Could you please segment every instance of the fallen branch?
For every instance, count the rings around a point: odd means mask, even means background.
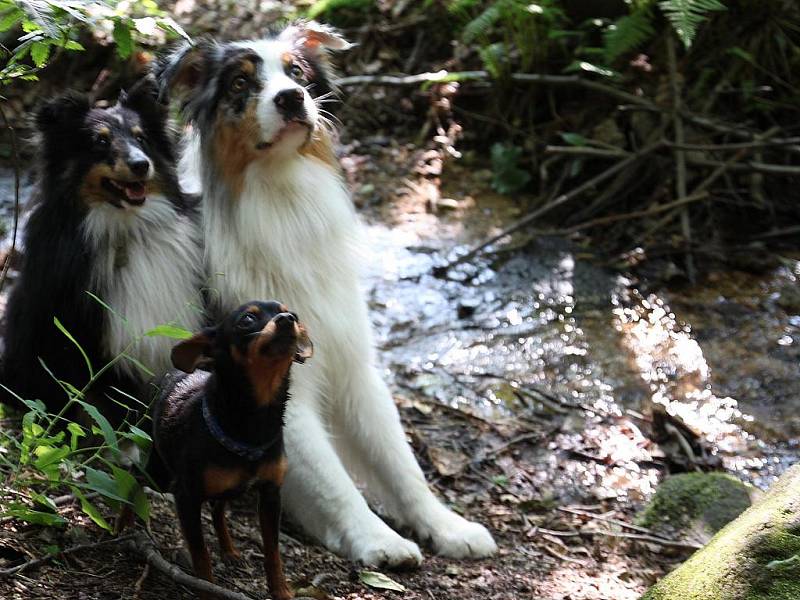
[[[188,574],[176,565],[167,561],[158,551],[150,538],[142,532],[138,532],[132,535],[127,546],[142,557],[148,564],[169,577],[178,584],[183,585],[197,592],[203,592],[227,600],[255,600],[251,597],[225,588]]]
[[[793,226],[774,230],[757,235],[753,236],[749,239],[755,240],[766,239],[776,237],[780,237],[793,235],[800,234],[800,226]]]
[[[621,214],[611,215],[590,220],[568,228],[551,232],[560,235],[575,233],[582,230],[619,221],[651,216],[687,204],[708,198],[709,196],[708,191],[702,191],[686,197],[648,209]]]
[[[522,434],[512,439],[498,447],[487,452],[484,456],[477,458],[474,462],[479,462],[495,457],[516,445],[523,442],[542,439],[542,433],[534,432],[532,433],[528,433]]]
[[[480,253],[486,248],[504,237],[509,235],[528,225],[544,214],[576,197],[616,174],[643,157],[663,146],[662,142],[658,141],[630,155],[605,171],[580,185],[571,191],[563,194],[504,229],[497,234],[490,237],[473,248],[465,254],[443,265],[433,268],[433,274],[438,277],[443,277],[452,268],[471,259]]]
[[[669,540],[649,535],[625,533],[619,532],[608,532],[596,530],[590,531],[581,530],[581,534],[590,535],[598,535],[608,537],[627,539],[651,543],[666,547],[673,547],[683,549],[699,550],[704,546],[694,543]]]
[[[30,568],[47,562],[55,558],[73,554],[85,550],[118,543],[129,540],[133,537],[130,535],[104,540],[98,542],[82,544],[55,553],[49,554],[14,567],[0,570],[0,578],[14,575]]]
[[[421,83],[431,83],[451,81],[488,81],[492,79],[489,73],[483,70],[471,71],[449,72],[444,69],[437,72],[429,72],[412,75],[359,75],[340,78],[334,83],[338,87],[347,87],[361,85],[405,86],[417,85]],[[608,95],[629,103],[649,107],[653,106],[649,101],[643,98],[607,85],[575,75],[560,75],[525,73],[511,73],[510,79],[518,82],[581,87]]]
[[[583,146],[555,146],[549,145],[545,147],[545,154],[563,154],[585,156],[592,156],[606,158],[614,158],[625,157],[629,155],[627,151],[612,149],[598,148]]]
[[[616,525],[649,535],[653,535],[652,531],[646,528],[619,520],[606,517],[585,511],[566,507],[557,507],[558,511],[573,515],[582,516]]]
[[[693,165],[715,167],[725,165],[728,170],[746,172],[758,172],[776,175],[780,175],[795,176],[800,175],[800,167],[788,165],[778,165],[752,161],[744,163],[737,163],[729,164],[724,162],[690,156],[688,156],[686,161]]]
[[[800,138],[794,137],[795,138],[773,139],[775,140],[764,139],[760,139],[750,142],[738,142],[719,144],[698,144],[686,143],[678,144],[674,142],[666,140],[665,145],[671,148],[678,148],[683,150],[696,151],[728,151],[768,147],[777,147],[796,144],[800,143]]]

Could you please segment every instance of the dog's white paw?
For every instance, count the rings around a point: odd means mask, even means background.
[[[396,568],[409,568],[418,566],[422,561],[422,556],[417,544],[404,538],[386,526],[384,529],[357,536],[350,541],[349,555],[352,560],[371,566],[386,566]]]
[[[420,535],[426,539],[430,539],[434,549],[438,555],[454,558],[483,558],[493,555],[497,549],[497,545],[488,530],[483,526],[477,523],[468,521],[456,514],[448,511],[439,518],[436,523],[425,531],[420,531]]]

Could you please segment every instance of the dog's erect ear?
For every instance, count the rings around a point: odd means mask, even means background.
[[[304,326],[298,324],[298,333],[296,343],[296,348],[294,356],[294,361],[301,364],[313,356],[313,345]]]
[[[325,50],[346,50],[352,46],[334,28],[312,21],[300,21],[288,27],[280,34],[279,39],[291,42],[297,48],[313,55],[319,55]]]
[[[212,42],[204,41],[195,45],[185,42],[159,61],[155,69],[155,74],[160,90],[159,98],[163,101],[167,99],[170,93],[175,93],[180,96],[189,93],[205,81],[208,68],[208,51]]]
[[[86,95],[77,93],[68,93],[43,104],[38,110],[35,117],[35,123],[38,130],[43,134],[79,128],[83,123],[83,119],[91,108],[90,100]]]
[[[203,370],[210,370],[213,366],[213,359],[211,355],[214,338],[216,334],[216,329],[212,327],[208,327],[194,334],[192,337],[182,341],[173,347],[171,354],[171,360],[174,367],[186,373],[191,373],[199,368]]]
[[[159,101],[159,91],[158,84],[154,75],[150,74],[137,81],[127,92],[121,92],[119,98],[119,104],[137,112],[146,118],[154,118],[160,121],[167,117],[167,106]]]
[[[133,110],[140,112],[148,112],[155,109],[162,113],[166,112],[166,106],[158,102],[159,90],[155,75],[151,73],[138,80],[128,91],[119,92],[119,103]]]

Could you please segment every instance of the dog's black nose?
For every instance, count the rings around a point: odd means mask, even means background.
[[[283,328],[291,326],[295,323],[297,319],[293,314],[288,312],[284,312],[277,315],[274,319],[275,324],[279,328]]]
[[[130,170],[135,176],[139,177],[143,177],[147,174],[149,170],[150,164],[149,160],[145,158],[134,158],[136,159],[129,160],[127,164]]]
[[[294,115],[299,113],[303,106],[304,97],[302,89],[297,88],[281,90],[274,98],[274,101],[280,112],[286,115]]]

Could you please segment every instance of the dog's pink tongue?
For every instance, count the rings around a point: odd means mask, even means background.
[[[136,204],[141,204],[145,199],[145,187],[143,183],[139,182],[129,183],[124,186],[126,196],[129,201]]]

